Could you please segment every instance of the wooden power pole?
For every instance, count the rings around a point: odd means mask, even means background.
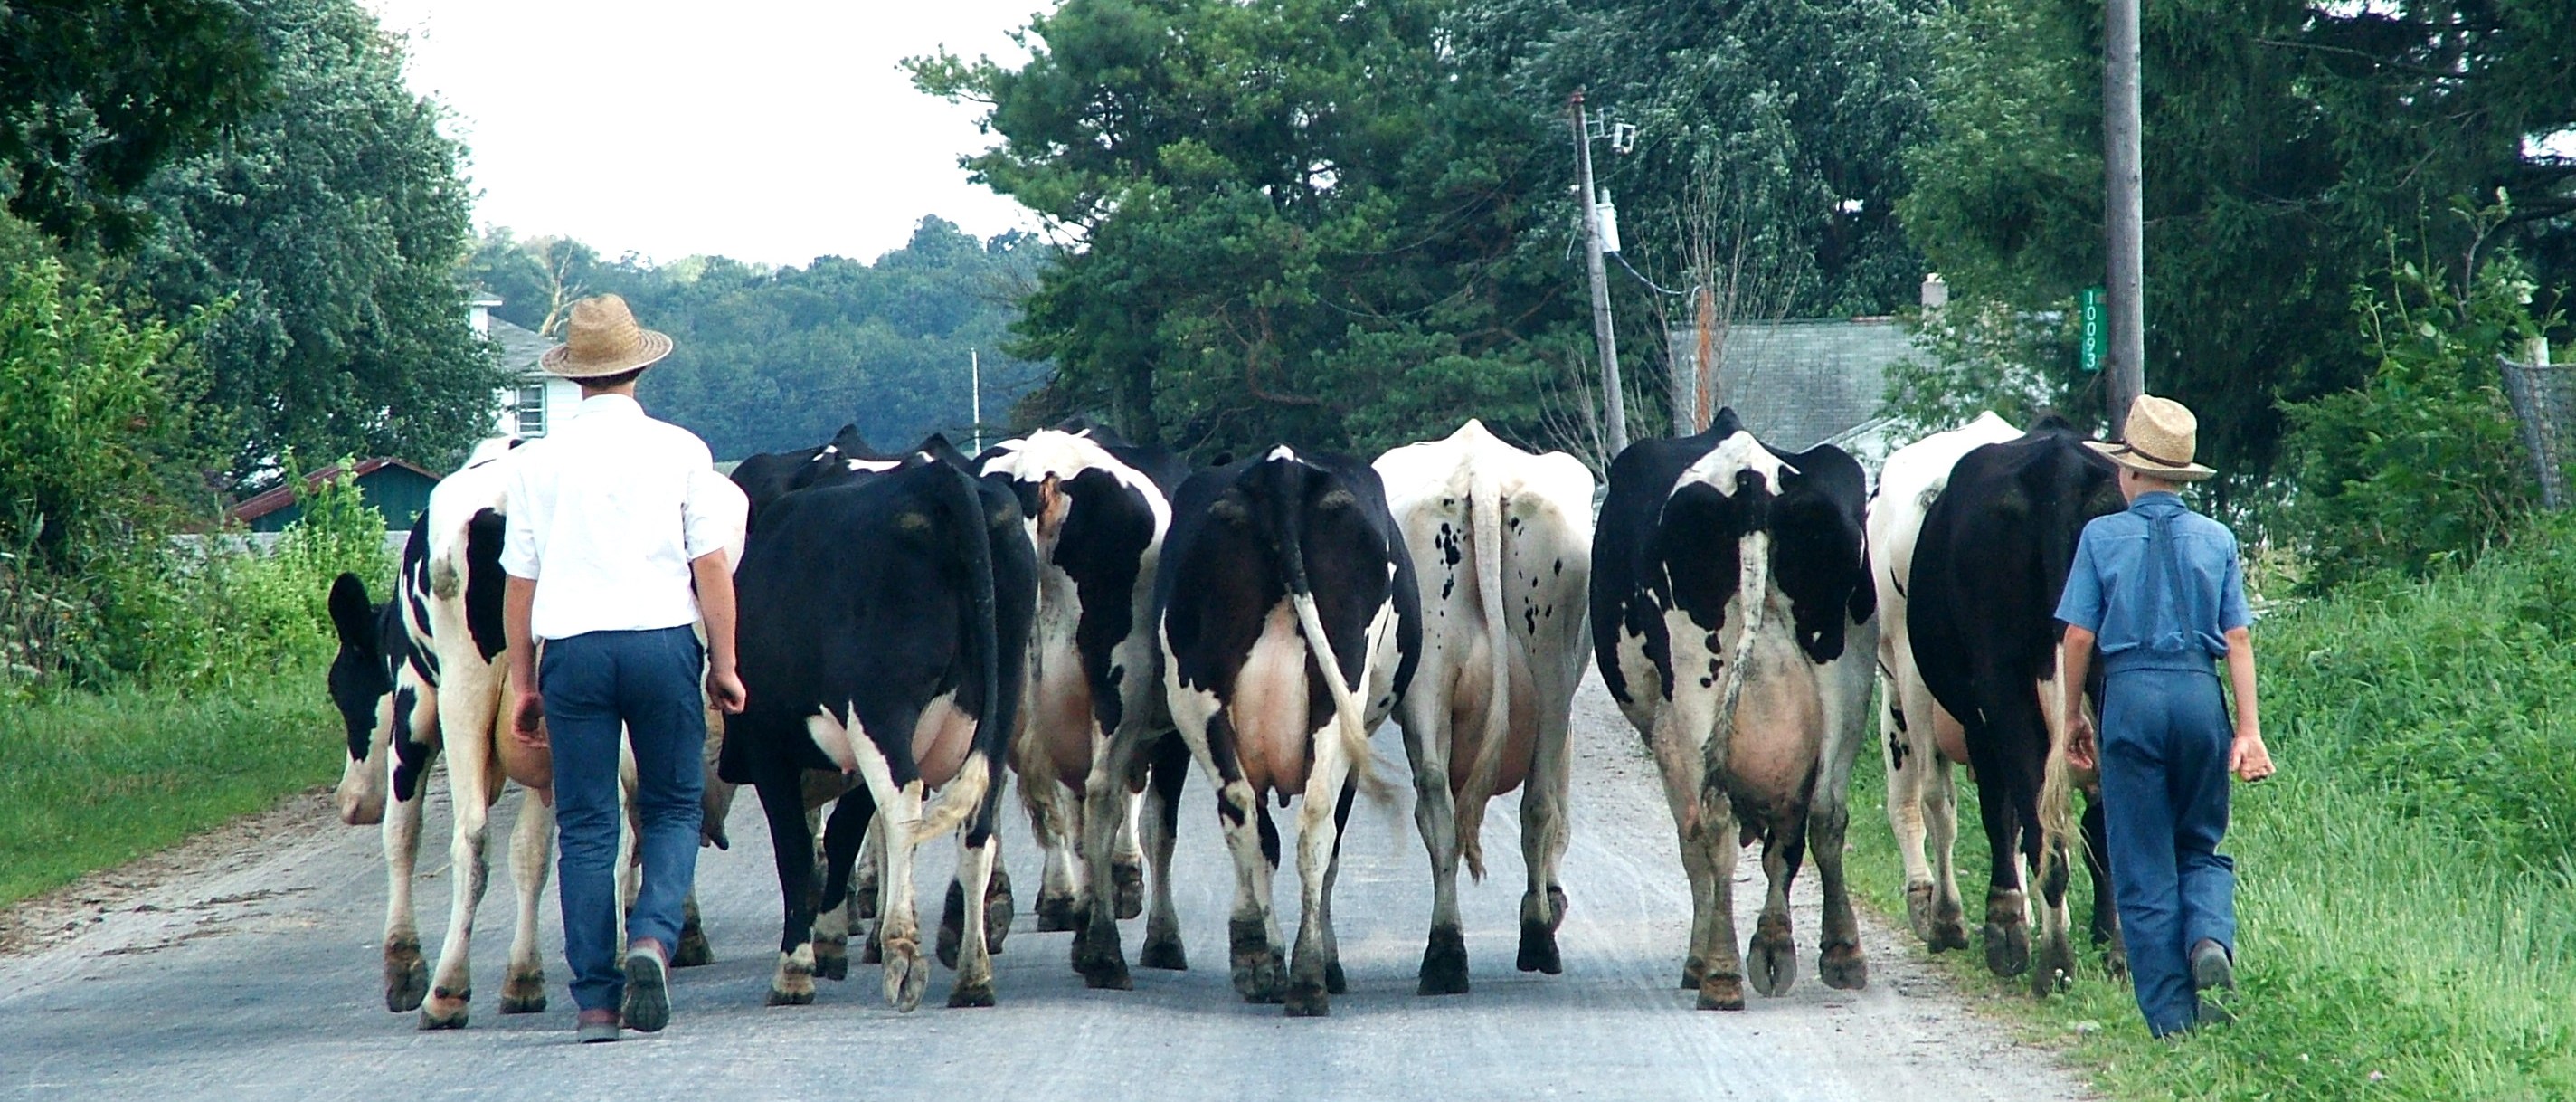
[[[2140,63],[2140,0],[2107,0],[2105,95],[2106,251],[2108,263],[2105,318],[2107,325],[2106,408],[2111,436],[2118,438],[2131,404],[2144,390],[2143,367],[2144,349]]]
[[[1583,91],[1579,88],[1572,97],[1574,139],[1578,150],[1578,172],[1591,310],[1604,388],[1606,461],[1625,451],[1628,441],[1623,394],[1612,319],[1590,151],[1590,139]]]

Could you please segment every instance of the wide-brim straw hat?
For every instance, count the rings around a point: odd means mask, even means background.
[[[2150,395],[2141,395],[2132,405],[2125,422],[2122,443],[2090,441],[2086,444],[2121,466],[2154,477],[2183,482],[2204,480],[2217,473],[2211,468],[2195,462],[2197,421],[2195,415],[2178,401]]]
[[[619,375],[651,365],[669,354],[673,343],[667,335],[640,327],[623,298],[612,293],[577,301],[570,310],[565,343],[549,350],[541,356],[541,367],[555,375],[576,380]]]

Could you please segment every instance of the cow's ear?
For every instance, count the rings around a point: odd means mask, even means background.
[[[364,583],[354,573],[342,572],[335,580],[328,596],[328,610],[341,646],[364,650],[373,642],[376,627],[373,609]]]

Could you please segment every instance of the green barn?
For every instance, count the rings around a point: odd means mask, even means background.
[[[363,503],[376,509],[385,519],[389,531],[407,531],[427,507],[431,490],[440,479],[435,473],[401,458],[379,457],[356,462],[353,475]],[[232,511],[234,517],[256,533],[282,531],[301,517],[301,507],[293,486],[280,486],[241,502]],[[335,464],[307,475],[308,486],[316,488],[342,474],[342,468]]]

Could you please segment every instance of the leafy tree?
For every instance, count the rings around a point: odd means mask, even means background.
[[[965,161],[979,180],[1029,206],[1073,244],[1042,271],[1018,328],[1017,354],[1055,364],[1055,377],[1022,411],[1034,420],[1077,411],[1100,413],[1132,437],[1206,451],[1286,440],[1368,449],[1442,430],[1472,413],[1527,437],[1541,430],[1543,381],[1564,370],[1581,299],[1568,296],[1561,143],[1507,92],[1497,73],[1458,54],[1444,4],[1427,0],[1069,0],[1022,32],[1032,58],[1017,70],[943,54],[910,62],[917,86],[934,95],[989,104],[985,124],[1001,143]]]
[[[1615,192],[1631,253],[1687,265],[1674,241],[1686,235],[1702,191],[1722,198],[1720,233],[1743,239],[1753,265],[1777,274],[1779,309],[1796,316],[1827,317],[1890,313],[1912,302],[1924,268],[1896,217],[1896,200],[1907,192],[1904,147],[1926,135],[1929,119],[1924,22],[1939,5],[1926,0],[1780,0],[1678,5],[1650,0],[1473,0],[1463,6],[1463,40],[1471,57],[1507,72],[1520,101],[1553,112],[1578,87],[1588,87],[1589,102],[1640,128],[1631,154],[1596,161],[1596,180]],[[1571,142],[1561,117],[1552,114],[1561,151]]]
[[[656,267],[631,258],[603,263],[581,242],[491,231],[475,253],[471,273],[504,301],[497,315],[535,330],[558,297],[615,291],[627,299],[641,322],[674,337],[674,353],[644,377],[639,395],[655,413],[697,431],[719,457],[812,446],[850,422],[881,447],[900,447],[938,430],[970,443],[973,430],[970,354],[981,353],[987,437],[998,433],[1010,407],[1039,383],[1044,367],[1005,355],[1014,307],[1046,249],[1020,233],[980,241],[941,218],[924,218],[907,245],[866,264],[840,257],[822,257],[802,268],[765,269],[718,257],[694,257]]]
[[[0,170],[5,170],[8,209],[63,242],[83,241],[93,232],[113,250],[129,246],[145,222],[126,197],[168,160],[200,150],[216,133],[258,106],[267,63],[242,8],[227,0],[18,0],[0,6]]]
[[[457,169],[463,150],[436,130],[441,110],[404,86],[401,50],[354,0],[250,0],[245,5],[271,61],[274,99],[210,152],[168,166],[140,192],[157,224],[130,259],[108,267],[122,285],[156,302],[172,319],[205,304],[231,303],[201,341],[211,384],[206,400],[229,424],[225,476],[239,485],[274,478],[287,449],[309,455],[398,454],[436,465],[456,457],[487,429],[497,372],[468,326],[457,271],[470,243],[470,194]]]
[[[2444,256],[2460,253],[2466,227],[2424,217],[2460,198],[2511,194],[2516,211],[2498,233],[2530,260],[2544,294],[2576,273],[2576,161],[2543,155],[2527,138],[2576,125],[2576,45],[2565,0],[2465,0],[2449,3],[2316,5],[2295,0],[2175,0],[2145,7],[2143,71],[2148,387],[2194,405],[2214,462],[2249,485],[2272,471],[2284,426],[2279,406],[2362,385],[2378,361],[2354,334],[2352,276],[2381,266],[2388,237]],[[1912,238],[1965,297],[1991,296],[2026,309],[2062,309],[2103,271],[2099,5],[2081,0],[1964,0],[1933,18],[1935,136],[1904,156],[1914,186],[1899,208]]]

